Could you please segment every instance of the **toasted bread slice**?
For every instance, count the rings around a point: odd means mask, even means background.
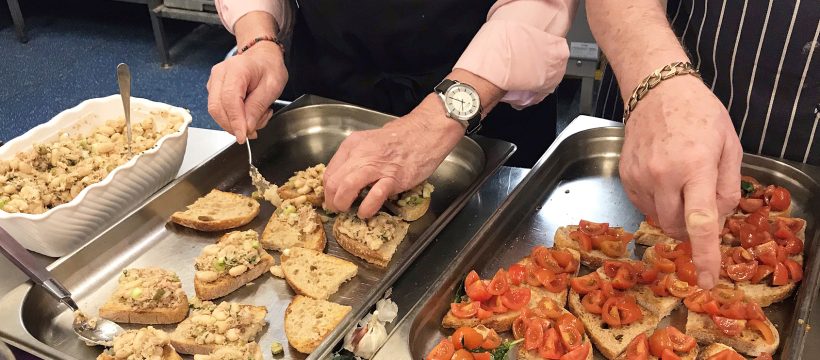
[[[322,252],[326,245],[326,235],[322,221],[315,209],[310,206],[298,206],[292,205],[286,200],[273,214],[267,224],[259,241],[265,249],[280,251],[289,248],[300,247]]]
[[[259,213],[260,205],[256,200],[246,196],[214,189],[209,193],[188,206],[187,210],[172,214],[171,221],[183,226],[202,231],[219,231],[236,228],[250,223]]]
[[[148,326],[148,327],[131,330],[122,331],[115,336],[112,342],[111,347],[98,356],[96,360],[115,360],[119,358],[114,355],[120,354],[119,359],[123,359],[121,354],[134,353],[140,354],[145,353],[155,353],[155,351],[160,349],[162,350],[160,360],[181,360],[181,358],[172,346],[169,335],[161,330]]]
[[[351,306],[346,306],[322,300],[313,299],[300,295],[296,295],[288,306],[285,312],[284,328],[289,343],[298,351],[305,354],[311,354],[318,346],[338,325],[351,310]]]
[[[712,343],[703,349],[697,357],[697,360],[707,360],[711,357],[725,350],[729,350],[733,352],[737,353],[735,350],[728,346],[721,343]]]
[[[171,345],[166,345],[168,346],[163,347],[163,352],[161,356],[161,360],[182,360],[182,358],[175,350]],[[103,351],[97,358],[97,360],[118,360],[117,358]]]
[[[743,330],[740,335],[731,337],[724,334],[720,331],[708,315],[693,312],[689,311],[687,316],[686,333],[695,338],[700,344],[710,344],[718,342],[725,344],[733,348],[739,352],[751,356],[757,356],[763,353],[774,353],[779,345],[779,334],[776,327],[767,319],[765,322],[770,328],[774,334],[775,340],[773,344],[767,344],[760,333],[754,330],[748,328]]]
[[[485,319],[479,319],[476,317],[465,319],[456,317],[449,309],[442,320],[442,327],[455,329],[463,326],[472,327],[483,325],[494,330],[499,333],[509,331],[512,327],[513,321],[521,315],[521,310],[507,312],[499,314],[495,314]],[[534,308],[546,297],[551,298],[557,301],[556,297],[561,295],[553,293],[539,287],[533,287],[526,285],[521,285],[529,288],[531,291],[531,296],[526,308]]]
[[[578,317],[584,325],[588,334],[602,355],[609,359],[615,359],[625,350],[632,339],[642,333],[650,331],[656,328],[660,322],[660,318],[652,312],[642,307],[643,317],[641,321],[617,328],[608,328],[600,315],[587,312],[582,304],[580,295],[570,289],[568,303],[570,311]]]
[[[210,300],[224,296],[238,289],[269,270],[274,263],[274,258],[258,246],[258,234],[252,230],[242,232],[235,231],[222,236],[217,244],[206,246],[196,260],[196,271],[194,281],[194,287],[198,298],[202,300]],[[224,262],[220,265],[221,269],[217,271],[212,264],[216,259],[218,253],[226,246],[234,246],[232,252],[236,252],[246,248],[248,257],[253,257],[258,260],[250,266],[245,265],[245,271],[236,276],[231,275],[232,267]],[[208,278],[204,273],[208,273],[213,278]]]
[[[660,320],[667,316],[682,303],[682,300],[673,296],[663,297],[665,296],[658,296],[646,285],[637,284],[630,289],[626,291],[635,297],[636,302],[644,309],[648,310],[655,314]],[[603,279],[611,281],[611,279],[606,274],[602,266],[596,270],[599,276]],[[668,276],[675,276],[673,273]]]
[[[327,300],[331,295],[336,293],[341,285],[357,275],[358,266],[346,260],[312,250],[299,248],[285,249],[281,257],[282,271],[287,282],[297,293],[321,300]]]
[[[220,347],[229,346],[242,346],[256,339],[266,324],[267,309],[263,306],[258,306],[225,302],[216,305],[209,301],[196,301],[192,303],[193,308],[191,316],[180,323],[170,335],[171,344],[181,354],[210,354]],[[209,336],[204,337],[200,335],[200,330],[204,325],[205,333],[217,334],[213,330],[217,325],[208,321],[200,323],[199,317],[211,317],[220,311],[224,314],[228,314],[228,321],[236,322],[243,314],[250,319],[249,323],[239,326],[238,339],[234,341],[229,341],[226,336],[222,344],[218,344],[214,341],[205,340]],[[239,315],[232,314],[234,307]]]
[[[658,243],[666,243],[675,242],[676,240],[663,233],[662,229],[651,225],[648,222],[644,221],[640,223],[638,230],[634,234],[634,238],[636,243],[648,246],[652,246]]]
[[[764,283],[757,284],[753,284],[747,281],[746,282],[736,283],[726,279],[722,278],[718,280],[718,284],[727,285],[741,290],[746,294],[746,298],[762,307],[767,307],[773,304],[787,299],[794,291],[797,287],[795,282],[789,282],[788,284],[780,286],[775,286]]]
[[[355,214],[348,213],[337,216],[333,226],[333,234],[338,244],[348,252],[380,268],[386,268],[393,256],[399,244],[405,239],[409,226],[407,222],[386,213],[381,212],[376,215],[377,219],[360,220]],[[383,222],[389,239],[381,243],[372,243],[368,244],[368,240],[373,237],[379,237],[375,233],[381,231],[380,225],[375,225]],[[358,228],[351,230],[350,226],[355,226]],[[360,238],[353,237],[358,235]]]
[[[171,324],[181,322],[188,315],[188,299],[176,274],[168,270],[157,268],[134,268],[123,270],[118,281],[118,287],[112,295],[99,310],[99,317],[120,323],[151,324]]]
[[[323,175],[325,169],[325,165],[321,163],[295,173],[286,183],[279,187],[277,191],[279,196],[282,200],[295,199],[301,196],[305,196],[307,201],[312,205],[316,207],[321,207],[324,200]]]
[[[392,213],[400,217],[406,221],[414,221],[422,217],[428,210],[431,203],[431,195],[434,190],[434,186],[426,181],[411,189],[392,197],[384,204]]]
[[[238,345],[222,346],[217,348],[208,355],[196,355],[193,360],[220,360],[231,359],[254,360],[263,360],[264,358],[260,346],[255,341],[242,345]]]
[[[603,265],[603,262],[607,260],[626,260],[630,259],[632,255],[628,250],[623,257],[616,258],[608,256],[599,250],[595,249],[589,252],[582,250],[579,243],[570,238],[569,234],[574,231],[578,230],[578,225],[567,225],[569,226],[558,227],[554,236],[554,247],[564,249],[572,249],[577,251],[580,253],[581,263],[592,268],[597,268]],[[620,231],[624,230],[621,228],[614,228]]]
[[[172,324],[181,322],[187,315],[188,311],[187,296],[183,302],[179,302],[173,307],[143,309],[133,308],[122,304],[110,302],[106,303],[99,310],[99,317],[119,323],[148,324]]]
[[[270,269],[274,262],[274,258],[265,252],[262,257],[260,262],[255,266],[250,268],[244,273],[237,277],[223,276],[218,279],[214,282],[205,282],[195,278],[194,283],[195,291],[198,297],[203,300],[209,300],[218,298],[227,295],[254,280]]]

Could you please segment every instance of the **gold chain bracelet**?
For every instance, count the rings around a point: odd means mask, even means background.
[[[689,62],[674,62],[654,71],[652,74],[642,80],[640,84],[636,87],[625,106],[623,117],[623,121],[625,124],[639,101],[644,98],[647,93],[658,85],[663,81],[679,75],[692,75],[700,79],[701,76],[698,70]]]

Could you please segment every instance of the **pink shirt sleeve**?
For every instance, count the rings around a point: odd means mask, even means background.
[[[569,55],[569,50],[565,36],[572,22],[577,6],[577,0],[498,0],[490,10],[487,21],[474,37],[454,67],[469,71],[489,81],[508,92],[502,100],[517,108],[521,108],[539,103],[556,88],[564,75]]]
[[[255,11],[263,11],[273,15],[280,30],[284,29],[287,21],[287,9],[285,6],[286,1],[276,0],[216,0],[216,5],[218,13],[223,24],[227,30],[233,33],[234,26],[239,19],[248,13]]]

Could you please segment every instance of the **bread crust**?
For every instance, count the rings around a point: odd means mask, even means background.
[[[182,360],[182,358],[177,352],[173,346],[169,345],[163,348],[162,360]],[[97,360],[116,360],[116,358],[112,356],[105,353],[101,353],[97,358]]]
[[[422,198],[422,202],[416,205],[412,206],[400,206],[394,201],[388,201],[384,203],[384,206],[394,214],[400,217],[406,221],[413,221],[417,220],[423,216],[428,210],[430,206],[431,202],[431,198],[430,197],[426,198]]]
[[[270,250],[281,251],[287,248],[282,244],[276,240],[277,234],[277,226],[290,227],[287,222],[283,221],[274,213],[269,220],[265,227],[259,240],[263,248]],[[302,246],[298,245],[297,246],[321,252],[326,248],[326,233],[322,222],[318,215],[314,219],[317,226],[315,231],[309,234],[304,234],[298,228],[300,240]]]
[[[342,220],[337,216],[333,226],[333,234],[338,244],[344,249],[350,253],[380,268],[386,268],[393,256],[399,244],[405,239],[409,228],[409,224],[405,222],[400,222],[397,235],[394,239],[389,242],[385,243],[377,250],[372,250],[363,243],[344,234],[339,229]]]
[[[276,190],[279,196],[282,200],[294,199],[300,196],[295,189],[280,187]],[[305,195],[308,201],[312,206],[321,208],[324,200],[322,195],[321,197],[317,194],[312,191],[310,193]]]
[[[756,331],[747,328],[742,331],[740,335],[731,337],[727,336],[720,331],[708,315],[701,314],[690,311],[687,316],[686,333],[694,338],[701,344],[710,344],[718,342],[722,343],[733,348],[739,352],[751,356],[758,356],[763,353],[768,353],[773,354],[779,345],[780,339],[777,329],[767,318],[765,322],[770,328],[774,334],[775,340],[773,344],[766,344],[763,340],[762,336]]]
[[[594,268],[601,267],[606,260],[629,260],[632,255],[632,253],[628,250],[624,257],[616,258],[608,256],[599,250],[593,249],[592,251],[588,252],[581,249],[580,244],[570,238],[569,233],[579,229],[577,225],[560,226],[556,231],[554,237],[554,247],[561,249],[572,249],[579,252],[580,254],[581,263],[589,267]],[[615,228],[621,231],[623,231],[622,228]]]
[[[179,302],[175,307],[167,308],[136,309],[108,300],[99,310],[99,317],[119,323],[127,323],[153,325],[156,324],[170,324],[179,323],[187,317],[188,311],[188,303],[187,296],[183,294]]]
[[[284,328],[289,344],[301,353],[308,354],[312,353],[321,343],[327,335],[333,331],[350,311],[351,307],[347,306],[343,306],[339,309],[343,311],[343,314],[338,314],[333,321],[329,329],[319,329],[321,332],[315,340],[304,342],[299,341],[295,336],[297,329],[294,329],[290,321],[290,317],[293,312],[295,307],[300,306],[302,302],[311,300],[308,298],[300,295],[296,295],[286,309],[284,319]]]
[[[175,223],[186,227],[201,231],[211,232],[231,229],[246,225],[252,221],[258,214],[260,210],[260,204],[254,199],[243,195],[227,192],[223,192],[215,189],[210,193],[217,192],[221,196],[232,197],[237,201],[251,201],[251,212],[244,216],[212,221],[203,221],[186,214],[183,210],[173,213],[170,220]]]
[[[270,269],[274,262],[274,258],[265,252],[261,257],[260,262],[253,267],[249,268],[246,272],[237,277],[233,277],[227,274],[220,276],[216,281],[207,283],[200,280],[194,277],[194,287],[198,298],[202,300],[210,300],[222,297],[229,294],[255,279]]]

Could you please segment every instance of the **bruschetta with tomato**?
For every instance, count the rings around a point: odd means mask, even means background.
[[[633,240],[633,234],[625,231],[619,227],[610,227],[608,223],[597,223],[585,220],[581,220],[578,225],[563,226],[557,229],[554,238],[554,248],[573,249],[580,252],[581,262],[588,267],[597,268],[601,266],[605,260],[630,259],[632,254],[627,245]]]
[[[514,342],[504,342],[498,334],[493,330],[480,325],[475,327],[461,327],[455,330],[451,336],[443,338],[430,352],[424,360],[450,360],[454,359],[463,360],[495,360],[494,354],[501,355],[507,353]]]
[[[749,248],[722,246],[722,268],[719,282],[733,286],[743,291],[750,300],[764,307],[788,298],[793,292],[803,277],[802,256],[790,254],[788,249],[772,241]]]
[[[746,360],[746,357],[743,356],[730,347],[720,343],[713,343],[701,351],[696,360]],[[763,353],[755,358],[755,360],[772,360],[771,354],[767,353]]]
[[[618,360],[649,360],[666,359],[695,360],[699,351],[696,340],[694,338],[683,333],[675,327],[670,326],[654,330],[650,335],[643,333],[634,338],[629,344],[626,351],[618,357]]]
[[[765,186],[751,176],[743,176],[741,179],[741,198],[736,213],[740,215],[753,213],[762,208],[770,209],[772,216],[780,217],[782,216],[789,217],[792,207],[791,194],[786,188],[774,185]]]
[[[735,216],[728,218],[721,233],[722,243],[731,246],[741,246],[748,248],[774,240],[780,245],[788,248],[792,254],[802,254],[805,241],[806,220],[800,218],[772,217],[768,216],[768,210],[764,208],[746,216]]]
[[[659,319],[663,319],[681,304],[681,300],[695,291],[695,286],[679,279],[676,275],[663,273],[649,264],[638,261],[606,261],[603,266],[596,271],[598,277],[612,283],[615,288],[634,296],[639,305],[655,314]],[[570,283],[576,287],[577,281]]]
[[[546,311],[526,310],[515,320],[512,328],[514,338],[524,341],[518,345],[517,358],[523,360],[560,359],[567,360],[592,360],[593,352],[591,343],[585,332],[584,324],[575,316],[563,308],[558,308]]]
[[[744,354],[751,356],[758,356],[764,353],[774,353],[778,346],[780,340],[778,331],[766,316],[759,304],[749,300],[741,290],[725,286],[719,285],[709,290],[700,290],[683,300],[688,310],[686,329],[686,334],[692,336],[701,344],[708,344],[719,342],[727,345]]]

